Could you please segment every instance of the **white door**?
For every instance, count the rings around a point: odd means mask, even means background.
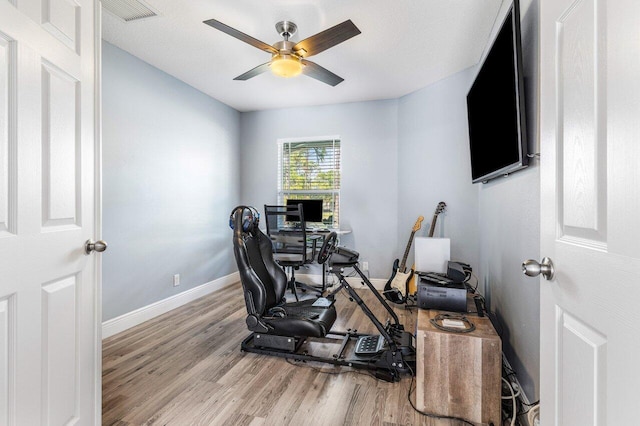
[[[552,258],[557,276],[551,281],[541,279],[541,419],[543,425],[638,425],[638,384],[640,377],[640,234],[640,0],[540,0],[540,38],[541,234],[541,255]]]
[[[87,239],[96,237],[96,213],[100,211],[95,197],[96,130],[96,54],[94,0],[0,0],[0,425],[37,425],[98,424],[100,419],[100,352],[96,255],[86,256],[83,245]]]

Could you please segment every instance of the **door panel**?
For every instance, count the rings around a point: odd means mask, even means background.
[[[100,347],[99,330],[99,293],[96,274],[96,256],[84,254],[84,241],[100,237],[95,225],[97,201],[95,197],[96,173],[95,107],[96,103],[94,9],[94,0],[20,0],[17,8],[11,3],[0,0],[0,260],[0,407],[0,425],[32,425],[95,424],[99,422]]]
[[[13,407],[13,401],[15,397],[13,382],[13,376],[14,350],[15,346],[13,331],[14,322],[13,318],[15,314],[13,306],[13,295],[0,299],[0,424],[6,425],[9,424],[9,407]]]
[[[42,143],[43,189],[43,227],[48,228],[66,225],[79,225],[80,189],[80,174],[78,168],[80,164],[78,117],[80,108],[78,95],[80,91],[79,82],[71,76],[56,68],[46,61],[42,63],[42,126],[43,130]]]
[[[16,99],[14,95],[16,90],[15,69],[16,65],[15,44],[8,36],[0,33],[0,238],[15,234],[16,193],[15,188],[16,171],[15,160],[16,145],[14,120],[15,116]]]
[[[640,26],[640,2],[625,0],[540,0],[540,115],[541,171],[541,256],[551,257],[556,267],[556,279],[540,281],[541,351],[541,419],[543,425],[617,425],[637,423],[633,410],[640,367],[635,360],[640,356],[640,331],[635,320],[640,292],[640,202],[640,174],[638,167],[640,160],[640,85],[637,77],[640,73]]]
[[[600,80],[597,64],[599,55],[598,28],[595,24],[596,19],[595,0],[582,0],[572,4],[558,21],[556,40],[558,59],[556,63],[556,74],[558,78],[558,146],[560,170],[558,178],[559,192],[562,196],[560,200],[562,235],[569,238],[588,240],[584,243],[592,244],[605,239],[606,207],[606,191],[600,191],[607,186],[603,179],[606,175],[606,158],[599,157],[599,153],[603,152],[604,138],[598,137],[600,125],[599,106],[602,100],[598,88]]]
[[[78,34],[79,28],[80,6],[72,0],[42,0],[42,19],[43,27],[46,29],[63,43],[73,50],[79,53]]]
[[[601,399],[606,395],[604,391],[606,374],[606,339],[580,320],[565,312],[557,306],[557,322],[558,326],[557,335],[558,358],[555,363],[562,366],[558,379],[559,424],[566,425],[574,424],[578,425],[604,424],[603,412],[598,411],[606,403]]]
[[[76,276],[71,276],[42,285],[42,306],[43,316],[42,320],[43,372],[43,424],[59,425],[68,424],[77,416],[77,396],[78,358],[76,341],[78,337],[78,316],[77,295],[78,289]]]

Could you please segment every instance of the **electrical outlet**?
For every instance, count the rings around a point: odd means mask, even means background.
[[[174,274],[173,279],[173,286],[179,286],[180,284],[180,274]]]
[[[368,262],[364,261],[366,262],[362,262],[362,269],[363,271],[367,271],[369,270],[369,266]]]

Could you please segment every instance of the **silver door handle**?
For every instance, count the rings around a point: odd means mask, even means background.
[[[530,259],[522,263],[522,270],[524,274],[528,276],[533,277],[537,276],[541,274],[547,280],[551,280],[554,278],[555,272],[554,266],[552,260],[545,256],[540,264],[537,261]]]
[[[106,242],[102,240],[94,241],[90,239],[85,242],[85,252],[87,255],[92,253],[90,252],[94,251],[99,252],[104,252],[107,248],[108,246]]]

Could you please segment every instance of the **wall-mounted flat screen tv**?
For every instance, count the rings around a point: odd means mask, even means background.
[[[519,3],[515,0],[504,21],[467,95],[467,105],[472,179],[473,183],[486,182],[497,177],[504,176],[528,166],[524,97],[524,93]]]

